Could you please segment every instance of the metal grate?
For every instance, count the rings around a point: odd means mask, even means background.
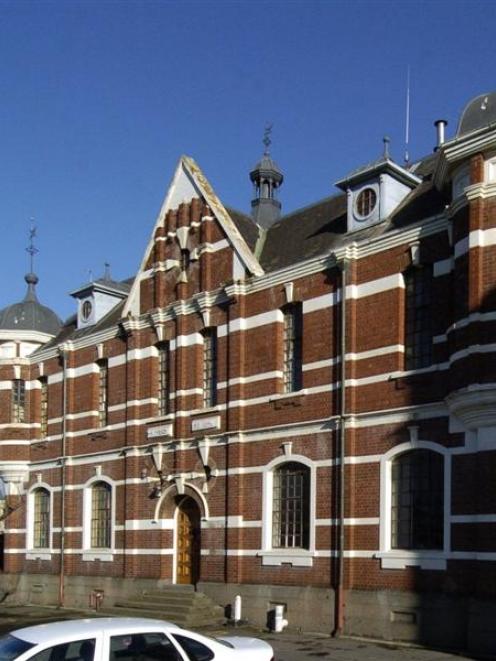
[[[11,413],[12,423],[24,423],[26,418],[26,414],[25,381],[17,379],[12,381],[12,394]]]
[[[158,385],[159,415],[167,415],[170,411],[170,360],[169,347],[168,343],[163,343],[158,346],[159,356],[158,364],[159,374]]]
[[[44,438],[48,435],[48,385],[46,376],[39,379],[40,383],[40,429],[41,437]]]
[[[104,482],[97,482],[92,488],[92,502],[91,529],[91,548],[110,548],[111,534],[111,486]]]
[[[33,548],[49,548],[50,518],[50,497],[49,492],[45,489],[41,488],[34,491],[34,516],[33,539]]]
[[[106,360],[98,362],[99,370],[99,399],[98,404],[99,426],[104,428],[108,423],[108,364]]]
[[[203,404],[206,408],[211,407],[216,405],[217,385],[217,339],[215,329],[206,329],[203,333]]]
[[[272,526],[273,533],[272,542],[274,548],[309,548],[309,505],[310,471],[306,466],[295,462],[289,462],[274,471]]]
[[[432,271],[430,265],[418,268],[413,268],[405,273],[405,289],[406,293],[405,316],[405,369],[415,369],[425,367],[432,363],[432,311],[431,307]]]
[[[293,392],[301,389],[302,385],[302,312],[301,305],[294,305],[284,309],[284,335],[283,339],[284,349],[284,367],[283,371],[284,387],[284,392]]]
[[[444,478],[444,459],[441,454],[427,450],[413,450],[400,455],[392,462],[391,507],[391,547],[395,549],[443,549]]]

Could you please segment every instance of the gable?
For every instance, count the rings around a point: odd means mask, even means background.
[[[242,280],[249,276],[262,274],[263,270],[251,251],[236,225],[193,159],[183,156],[180,160],[172,182],[157,219],[152,235],[124,310],[124,314],[141,314],[158,307],[162,308],[178,300],[183,300],[203,291],[214,290],[234,280]]]

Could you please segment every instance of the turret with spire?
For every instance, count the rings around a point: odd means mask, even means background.
[[[29,235],[29,244],[26,250],[30,256],[30,271],[24,277],[27,286],[27,290],[24,299],[20,302],[8,306],[0,311],[0,335],[4,332],[9,332],[9,339],[12,331],[23,331],[24,335],[28,332],[50,336],[54,336],[59,332],[61,325],[61,320],[51,309],[41,304],[38,300],[36,292],[36,286],[39,280],[34,270],[34,257],[38,250],[33,243],[36,235],[36,227],[32,224]]]
[[[279,219],[281,214],[281,203],[276,197],[276,191],[282,183],[284,178],[280,169],[270,156],[270,150],[271,140],[270,136],[272,129],[272,125],[267,125],[265,129],[263,143],[265,148],[263,156],[250,173],[250,178],[254,185],[255,198],[251,201],[252,212],[252,216],[257,224],[266,229],[267,229]]]

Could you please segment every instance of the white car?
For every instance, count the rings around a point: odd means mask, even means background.
[[[188,631],[168,622],[143,618],[121,618],[110,617],[53,622],[19,629],[0,637],[0,661],[194,661],[274,661],[273,650],[269,644],[256,638],[236,636],[225,636],[216,639]]]

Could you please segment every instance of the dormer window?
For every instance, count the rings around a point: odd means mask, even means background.
[[[356,209],[357,215],[363,218],[368,217],[372,213],[375,208],[377,201],[377,195],[374,189],[370,187],[366,187],[359,194],[356,199]]]
[[[91,282],[72,292],[71,295],[78,300],[78,328],[85,328],[93,325],[97,323],[113,308],[126,297],[129,291],[129,284],[112,281],[107,273],[105,277]]]
[[[370,226],[383,222],[393,214],[405,198],[421,181],[419,177],[413,174],[410,170],[395,163],[389,155],[388,146],[389,141],[385,138],[385,148],[383,156],[378,160],[354,171],[335,184],[347,193],[347,228],[348,232],[358,231]]]

